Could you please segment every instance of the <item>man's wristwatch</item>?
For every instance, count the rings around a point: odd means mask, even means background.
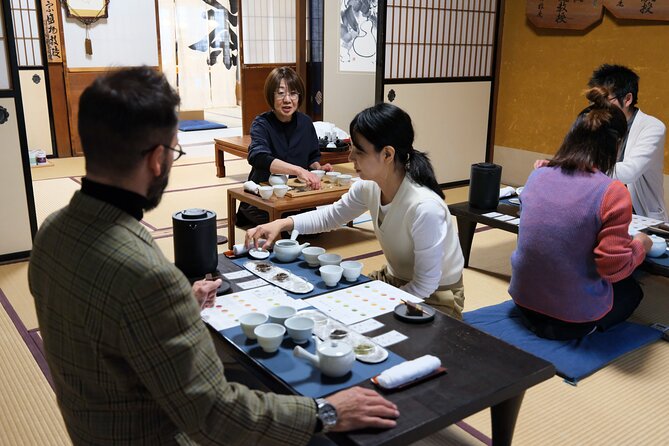
[[[317,407],[317,426],[316,431],[325,433],[329,431],[336,425],[337,421],[337,412],[335,407],[325,399],[321,398],[316,398],[315,400]]]

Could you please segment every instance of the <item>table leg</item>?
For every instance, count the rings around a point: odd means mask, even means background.
[[[228,192],[227,198],[228,212],[228,222],[227,220],[228,228],[228,247],[231,251],[235,243],[235,235],[236,213],[236,198],[232,197]]]
[[[502,446],[511,445],[516,422],[517,418],[522,402],[524,396],[524,392],[519,393],[521,394],[504,401],[497,405],[491,407],[492,435],[492,441],[494,446]]]
[[[226,176],[226,174],[224,162],[224,151],[216,147],[215,150],[215,163],[217,171],[217,177],[221,178]]]
[[[460,216],[457,216],[458,235],[460,243],[464,258],[464,268],[468,267],[469,260],[471,248],[476,227],[476,222]]]

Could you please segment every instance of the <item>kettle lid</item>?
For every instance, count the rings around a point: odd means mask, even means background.
[[[177,214],[181,214],[181,218],[186,220],[190,220],[203,219],[207,217],[209,212],[205,209],[197,208],[190,208],[177,213]]]

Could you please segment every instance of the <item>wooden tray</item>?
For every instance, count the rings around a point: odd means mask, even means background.
[[[288,179],[287,185],[293,189],[287,191],[286,196],[293,197],[298,197],[340,190],[344,191],[349,189],[350,185],[345,186],[341,186],[334,183],[326,182],[321,179],[321,189],[317,190],[313,190],[307,187],[306,185],[295,178]]]

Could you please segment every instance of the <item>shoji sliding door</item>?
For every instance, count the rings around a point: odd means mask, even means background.
[[[415,148],[428,152],[434,165],[438,181],[443,184],[468,181],[471,163],[485,161],[491,155],[493,95],[498,29],[503,0],[387,0],[379,9],[379,52],[381,56],[377,62],[377,101],[388,101],[404,109],[412,116],[416,132]]]

